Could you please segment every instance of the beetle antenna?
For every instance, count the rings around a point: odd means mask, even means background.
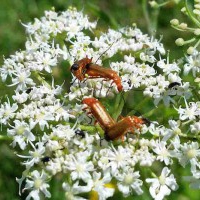
[[[96,65],[97,62],[102,56],[104,54],[113,46],[113,44],[117,42],[120,38],[116,39],[113,43],[112,41],[111,45],[99,56],[95,62]]]
[[[66,45],[66,49],[69,55],[72,57],[73,57],[75,63],[76,59],[74,56],[72,56],[72,55],[67,47],[68,46],[66,41],[64,39],[64,44]]]
[[[76,77],[73,81],[72,83],[71,81],[71,85],[75,84],[74,83],[77,79]]]

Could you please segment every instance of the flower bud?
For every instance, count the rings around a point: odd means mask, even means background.
[[[195,15],[200,15],[200,10],[198,9],[194,9],[193,12]]]
[[[198,36],[200,35],[200,29],[198,28],[199,29],[195,29],[194,34]]]
[[[186,8],[184,6],[181,10],[181,12],[185,13],[186,12]]]
[[[173,19],[170,21],[171,25],[176,26],[180,25],[179,24],[179,20],[177,19]]]
[[[187,54],[191,55],[191,53],[192,55],[195,49],[194,47],[190,46],[187,50]]]
[[[158,6],[157,2],[155,1],[150,1],[149,3],[152,8],[157,8]]]
[[[184,45],[184,41],[183,38],[178,38],[178,40],[177,38],[175,42],[177,46],[183,46]]]
[[[200,9],[200,4],[196,4],[194,5],[195,9]]]
[[[179,26],[179,28],[184,29],[188,28],[187,27],[187,24],[185,23],[181,23]]]

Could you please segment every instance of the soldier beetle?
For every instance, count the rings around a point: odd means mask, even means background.
[[[90,113],[95,117],[97,121],[100,125],[104,131],[106,131],[115,124],[115,122],[106,110],[104,106],[96,99],[91,97],[92,98],[84,98],[82,102],[82,103],[87,105],[89,107],[90,111],[89,113]]]
[[[123,138],[124,135],[129,132],[134,133],[135,131],[135,129],[140,129],[142,124],[145,124],[145,120],[144,122],[142,118],[139,118],[135,116],[129,116],[125,117],[121,120],[111,127],[109,129],[106,133],[105,131],[105,139],[109,141],[109,140],[113,140],[121,138]]]
[[[86,98],[84,99],[83,99],[82,103],[86,104],[90,109],[90,113],[94,116],[102,128],[105,132],[105,139],[109,141],[109,140],[113,140],[121,138],[127,133],[130,132],[134,133],[135,129],[140,129],[142,124],[144,124],[147,122],[146,119],[139,118],[135,116],[128,116],[121,119],[120,121],[116,122],[115,122],[107,112],[105,109],[105,108],[97,99],[93,98]]]
[[[118,75],[114,70],[105,68],[96,64],[93,64],[92,62],[92,58],[90,59],[86,56],[87,57],[75,62],[70,68],[75,77],[81,81],[85,78],[90,78],[88,79],[97,78],[103,78],[106,80],[112,80],[116,85],[119,92],[121,92],[123,89],[122,82],[121,84],[121,79]]]
[[[86,58],[80,59],[82,60],[77,61],[72,65],[70,69],[71,71],[78,80],[83,81],[83,80],[85,77],[85,73],[87,69],[88,63],[89,65],[92,61],[92,57],[90,60],[86,55]]]

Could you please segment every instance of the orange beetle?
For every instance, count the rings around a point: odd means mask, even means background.
[[[105,139],[108,140],[113,140],[121,138],[127,133],[130,132],[134,133],[135,129],[140,129],[142,125],[142,124],[146,124],[148,122],[146,119],[135,117],[137,116],[129,116],[125,117],[121,120],[117,122],[115,122],[107,112],[105,109],[105,108],[97,99],[90,97],[92,98],[87,98],[83,99],[82,103],[86,104],[90,109],[91,112],[98,122],[102,128],[105,132]]]
[[[100,125],[104,131],[106,131],[115,124],[115,121],[114,121],[106,110],[105,108],[97,99],[93,98],[84,98],[82,102],[82,103],[87,105],[89,107],[90,111],[91,114],[95,117],[97,121]]]
[[[92,62],[92,58],[90,59],[86,56],[87,57],[82,59],[78,61],[77,61],[72,65],[70,69],[72,73],[73,73],[75,77],[81,81],[85,78],[85,74],[88,64],[90,64]]]
[[[140,129],[142,124],[145,124],[145,121],[141,118],[139,118],[135,116],[128,116],[126,117],[125,117],[121,120],[111,127],[109,129],[106,133],[105,131],[105,139],[108,140],[113,140],[121,138],[123,138],[124,135],[129,132],[134,133],[135,129]]]
[[[104,78],[107,80],[113,80],[113,83],[115,83],[119,92],[123,90],[123,85],[122,87],[121,79],[118,75],[114,70],[105,68],[96,64],[93,64],[92,62],[92,58],[90,59],[87,57],[75,62],[71,67],[71,71],[74,75],[78,79],[81,81],[85,78],[90,78],[88,79],[95,78]]]

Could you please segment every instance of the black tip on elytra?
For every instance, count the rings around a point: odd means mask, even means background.
[[[150,126],[151,122],[149,119],[143,117],[142,119],[145,125]]]

